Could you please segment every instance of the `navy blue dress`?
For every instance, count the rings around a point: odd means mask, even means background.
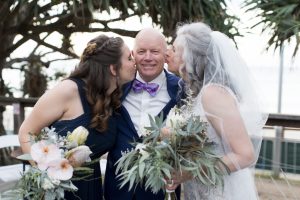
[[[60,135],[65,136],[69,130],[71,132],[80,125],[88,129],[89,133],[87,140],[85,145],[89,146],[92,152],[91,159],[96,159],[111,149],[114,144],[116,137],[116,120],[115,116],[110,117],[107,131],[103,132],[100,132],[93,128],[89,128],[90,122],[92,117],[91,114],[91,108],[86,98],[84,87],[85,83],[80,79],[73,79],[69,79],[77,84],[84,112],[83,114],[76,118],[71,120],[62,120],[54,122],[51,126],[55,128],[56,132]],[[74,200],[78,199],[85,200],[103,200],[102,182],[99,162],[91,166],[94,170],[94,174],[86,179],[86,180],[72,181],[74,185],[78,188],[78,191],[74,193],[65,191],[65,198],[68,200]]]

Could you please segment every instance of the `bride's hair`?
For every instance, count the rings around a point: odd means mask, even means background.
[[[193,91],[194,95],[197,95],[201,89],[205,84],[212,83],[222,84],[222,85],[231,89],[235,94],[235,88],[232,87],[231,81],[226,70],[224,68],[220,54],[219,49],[215,47],[215,44],[212,36],[214,32],[210,28],[209,26],[203,23],[199,22],[198,23],[186,24],[178,28],[177,33],[176,44],[182,47],[183,51],[182,56],[182,60],[185,62],[180,71],[186,70],[188,77],[189,82],[187,86]],[[221,49],[225,51],[227,49]]]
[[[204,71],[207,66],[208,61],[207,58],[207,51],[211,42],[211,38],[210,34],[212,31],[208,25],[201,23],[193,23],[191,24],[186,24],[182,26],[177,27],[177,33],[176,44],[181,47],[183,47],[182,58],[184,63],[180,70],[182,73],[182,70],[186,70],[188,76],[190,88],[191,88],[195,95],[197,95],[203,85],[204,75]]]

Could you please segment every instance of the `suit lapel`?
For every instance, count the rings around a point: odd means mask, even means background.
[[[124,133],[128,135],[130,137],[135,136],[133,137],[137,138],[139,137],[137,132],[132,121],[130,116],[126,108],[122,105],[120,109],[121,110],[121,114],[124,120],[127,124],[128,129],[131,129],[127,131],[124,131]],[[134,133],[133,135],[131,134]]]
[[[176,100],[178,96],[178,86],[179,78],[174,75],[172,75],[165,70],[164,70],[166,75],[167,85],[167,87],[168,93],[171,99],[172,101],[172,99],[176,101]]]
[[[162,112],[163,114],[163,119],[165,119],[171,108],[175,106],[180,97],[180,95],[178,95],[178,90],[179,84],[178,86],[179,79],[177,76],[173,75],[172,75],[165,70],[164,71],[166,75],[167,85],[167,90],[169,95],[171,99],[166,105],[163,109],[158,115],[159,116]]]

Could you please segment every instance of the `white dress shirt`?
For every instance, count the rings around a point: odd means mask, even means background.
[[[149,83],[155,83],[159,84],[159,89],[158,87],[157,93],[153,98],[147,91],[143,90],[139,93],[135,93],[132,89],[126,97],[122,104],[127,110],[138,134],[140,136],[144,134],[144,127],[150,126],[149,114],[153,117],[157,116],[171,99],[168,93],[167,89],[166,76],[163,70],[160,75]],[[146,82],[140,77],[139,73],[137,73],[136,79],[144,83]]]

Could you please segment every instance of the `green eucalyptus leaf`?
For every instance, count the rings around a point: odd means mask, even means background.
[[[32,158],[30,154],[23,154],[19,156],[17,156],[17,159],[24,160],[28,160],[26,161],[32,160]]]
[[[144,162],[140,162],[139,167],[139,176],[142,180],[144,176],[145,165],[146,166]]]

